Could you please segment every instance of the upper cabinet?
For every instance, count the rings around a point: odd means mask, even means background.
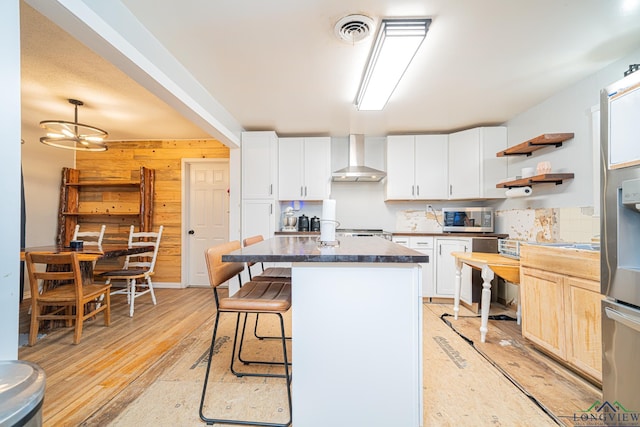
[[[277,193],[278,163],[278,139],[276,133],[268,130],[263,132],[242,132],[242,139],[241,151],[242,163],[242,199],[266,199],[275,198]]]
[[[401,135],[387,137],[387,148],[386,153],[387,159],[386,200],[430,200],[447,199],[447,162],[448,150],[447,146],[448,140],[448,135]]]
[[[507,164],[505,160],[496,157],[496,152],[505,149],[507,145],[507,127],[481,127],[454,133],[449,135],[448,169],[449,189],[448,199],[469,199],[504,198],[504,191],[496,188],[495,183],[505,179],[507,175]]]
[[[297,137],[295,138],[280,138],[278,144],[278,157],[279,161],[278,180],[279,200],[321,200],[330,198],[331,188],[331,137],[311,137],[305,138]]]

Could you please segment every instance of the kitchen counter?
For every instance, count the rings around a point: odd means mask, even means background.
[[[445,233],[439,232],[422,232],[400,231],[392,231],[392,236],[424,236],[447,237],[484,237],[503,238],[507,238],[510,236],[508,234],[488,233],[481,233],[459,232],[460,233],[450,232]]]
[[[429,263],[429,256],[378,237],[338,237],[339,246],[320,246],[315,236],[283,236],[279,235],[255,245],[248,246],[229,254],[221,256],[223,261],[242,262],[299,262],[322,263]]]
[[[276,236],[316,236],[316,237],[320,236],[320,232],[316,231],[277,231],[273,234]]]
[[[293,374],[292,391],[293,425],[309,427],[342,426],[369,426],[380,425],[416,427],[422,425],[422,332],[421,263],[430,262],[428,256],[378,237],[339,237],[339,247],[319,247],[316,236],[283,236],[279,235],[222,256],[223,261],[292,262],[292,342]]]

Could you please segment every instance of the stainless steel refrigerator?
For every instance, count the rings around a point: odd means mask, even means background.
[[[640,412],[640,72],[635,72],[608,86],[601,91],[601,254],[601,288],[604,298],[602,304],[603,375],[603,399],[613,405],[618,405],[629,411]]]

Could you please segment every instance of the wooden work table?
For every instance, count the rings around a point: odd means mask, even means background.
[[[293,425],[309,427],[342,426],[396,426],[417,427],[422,424],[422,314],[420,263],[429,263],[428,256],[379,237],[341,237],[337,247],[321,247],[314,236],[277,236],[222,256],[223,261],[292,262],[292,339],[293,374],[292,391]]]
[[[496,274],[505,280],[515,284],[519,284],[520,280],[519,276],[520,264],[519,260],[514,259],[493,253],[471,252],[452,252],[451,255],[455,257],[456,261],[455,289],[454,298],[454,319],[458,318],[461,287],[462,275],[462,265],[466,264],[481,271],[481,275],[483,279],[483,286],[481,302],[481,324],[480,328],[481,342],[485,342],[488,329],[488,320],[491,297],[491,282]]]

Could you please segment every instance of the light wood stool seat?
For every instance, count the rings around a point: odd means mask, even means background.
[[[237,293],[230,297],[220,299],[219,304],[219,309],[227,311],[260,312],[286,312],[291,306],[291,288],[289,283],[281,282],[269,282],[265,281],[257,282],[251,282],[244,283]]]

